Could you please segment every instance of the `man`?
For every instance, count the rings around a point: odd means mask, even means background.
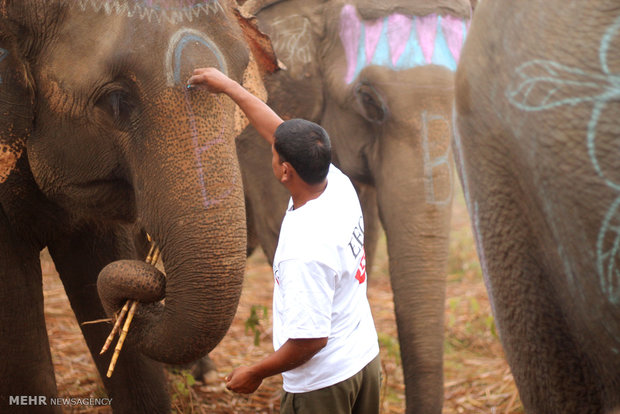
[[[282,372],[284,393],[281,405],[281,413],[337,414],[342,413],[379,413],[380,369],[378,340],[366,294],[367,287],[363,243],[363,219],[358,199],[350,180],[331,164],[331,146],[326,132],[317,124],[299,119],[284,121],[264,103],[241,86],[214,68],[196,69],[188,82],[188,87],[205,88],[212,92],[227,94],[244,112],[254,127],[272,145],[272,164],[274,175],[290,191],[291,199],[282,224],[274,261],[273,338],[275,352],[256,364],[235,369],[226,379],[227,389],[242,393],[253,393],[265,378]]]

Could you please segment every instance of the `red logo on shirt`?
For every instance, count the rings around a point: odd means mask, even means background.
[[[358,280],[359,284],[361,284],[365,282],[366,278],[366,265],[365,252],[364,252],[358,268],[356,274],[355,278]]]

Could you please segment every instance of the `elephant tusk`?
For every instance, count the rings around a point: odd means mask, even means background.
[[[124,323],[107,372],[106,376],[110,378],[113,373],[116,363],[125,340],[131,323],[133,319],[138,303],[136,300],[127,300],[116,319],[115,324],[105,343],[100,352],[101,355],[108,349],[113,339],[118,332],[126,314],[126,319]],[[148,241],[150,242],[150,248],[145,261],[149,264],[155,266],[160,256],[160,250],[150,236],[147,234]]]

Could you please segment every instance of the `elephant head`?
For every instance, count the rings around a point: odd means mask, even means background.
[[[143,267],[137,262],[122,262],[105,275],[115,274],[119,266],[129,273],[111,289],[102,281],[103,305],[110,314],[126,299],[165,300],[165,305],[141,306],[129,335],[139,350],[152,359],[172,363],[187,362],[205,354],[222,339],[236,311],[245,263],[245,217],[241,178],[233,140],[243,126],[231,100],[185,88],[186,81],[196,67],[215,66],[241,83],[259,80],[257,61],[275,64],[267,49],[251,51],[247,44],[257,45],[265,41],[237,13],[229,0],[127,0],[111,2],[105,0],[0,1],[0,155],[0,201],[3,212],[19,231],[31,233],[39,249],[77,228],[136,228],[151,235],[160,247],[166,273],[165,286],[160,285],[155,292],[129,292],[139,274],[156,275],[154,266]],[[116,259],[136,259],[130,247],[120,245]],[[129,243],[127,237],[117,244]]]
[[[358,186],[365,217],[365,245],[370,260],[376,239],[379,216],[387,237],[390,267],[406,385],[408,411],[440,412],[443,398],[443,316],[454,168],[450,145],[452,131],[451,112],[454,93],[454,73],[464,41],[471,12],[470,2],[466,0],[421,1],[319,0],[290,0],[273,2],[249,1],[244,7],[257,13],[260,28],[270,35],[279,58],[287,69],[268,78],[269,104],[285,117],[305,117],[320,123],[330,134],[336,163]],[[257,235],[268,256],[274,249],[276,243],[268,241],[280,221],[260,218],[260,214],[271,215],[259,202],[253,219],[261,225]],[[255,154],[254,139],[243,139],[241,145],[242,166],[251,165],[250,171],[256,171],[255,156],[242,157],[244,153]],[[245,194],[258,198],[253,192],[257,187],[264,191],[264,185],[250,185]],[[244,173],[244,181],[253,180]]]

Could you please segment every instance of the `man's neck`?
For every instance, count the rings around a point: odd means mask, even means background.
[[[303,206],[309,201],[317,198],[325,191],[327,184],[327,179],[322,182],[317,184],[309,185],[306,184],[294,189],[289,189],[293,202],[293,209],[297,209]]]

